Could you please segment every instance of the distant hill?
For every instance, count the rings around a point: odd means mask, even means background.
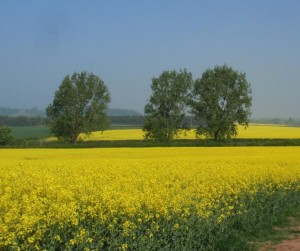
[[[17,117],[20,116],[35,117],[37,116],[46,117],[46,114],[45,110],[39,109],[36,107],[30,109],[12,108],[0,107],[0,115],[7,116]],[[109,116],[142,116],[142,114],[136,111],[127,109],[119,109],[111,108],[107,110],[108,117]]]
[[[136,111],[127,109],[121,109],[111,108],[107,110],[108,117],[109,116],[142,116],[144,115]]]

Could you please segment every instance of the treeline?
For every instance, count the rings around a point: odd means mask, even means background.
[[[109,116],[109,117],[111,124],[121,124],[126,125],[143,126],[145,122],[145,117],[143,116]],[[300,119],[288,118],[289,119],[279,118],[258,118],[260,119],[252,118],[254,119],[250,119],[250,123],[265,124],[274,124],[283,125],[296,126],[300,126]],[[185,116],[185,117],[183,121],[183,125],[187,125],[190,128],[198,127],[196,126],[199,125],[200,121],[196,119],[192,116]]]
[[[300,119],[288,118],[289,119],[279,118],[252,118],[254,119],[250,119],[250,123],[265,124],[274,124],[281,125],[296,126],[300,126]],[[144,116],[140,116],[136,115],[138,116],[109,116],[109,117],[111,124],[116,124],[140,126],[143,126],[145,122],[145,118]],[[183,119],[183,124],[188,126],[189,128],[193,128],[197,127],[200,123],[201,122],[194,117],[192,116],[185,116],[184,121]]]
[[[39,116],[29,117],[31,116],[19,116],[13,117],[15,116],[10,116],[0,115],[0,125],[11,126],[46,126],[49,120],[47,118]]]
[[[50,120],[46,117],[37,116],[33,117],[25,116],[18,116],[16,117],[12,116],[0,115],[0,125],[11,126],[47,126]],[[122,125],[139,126],[139,127],[143,126],[145,120],[144,116],[109,116],[110,124]]]
[[[33,117],[25,116],[12,116],[0,115],[0,125],[11,126],[47,126],[50,120],[46,117],[37,116]],[[144,116],[109,116],[110,123],[113,124],[127,125],[136,126],[143,126],[145,120]]]
[[[300,126],[300,119],[296,119],[290,118],[286,119],[278,118],[261,118],[257,119],[251,119],[250,121],[251,123],[266,124],[274,124],[285,125],[296,126]]]
[[[25,116],[12,116],[0,115],[0,125],[11,126],[47,126],[50,120],[46,117],[37,116],[33,117]],[[144,116],[109,116],[109,119],[111,124],[115,124],[137,126],[141,126],[143,125],[145,120]]]
[[[25,116],[18,116],[16,117],[0,115],[0,125],[11,126],[47,126],[50,120],[46,117],[37,116],[33,117]],[[111,126],[112,125],[125,125],[132,126],[141,127],[144,125],[145,121],[145,117],[141,115],[135,115],[133,116],[108,116],[110,121]],[[185,126],[186,125],[190,127],[192,127],[198,123],[195,119],[189,116],[186,116],[183,122]]]
[[[19,116],[15,117],[11,116],[0,115],[0,125],[13,126],[47,126],[49,121],[48,117],[36,116],[32,117],[28,116]],[[125,115],[127,116],[108,116],[110,121],[110,125],[126,125],[131,126],[142,127],[145,123],[145,117],[141,115],[135,115],[131,116]],[[290,118],[286,119],[278,118],[262,118],[258,119],[250,119],[250,123],[267,124],[277,124],[281,125],[300,126],[300,119],[296,119]],[[183,124],[191,128],[195,128],[200,122],[195,119],[195,118],[190,116],[186,116],[183,121]]]
[[[0,107],[0,116],[5,116],[18,117],[22,116],[29,117],[35,117],[39,116],[43,117],[47,117],[45,109],[39,109],[35,107],[29,109],[23,108],[16,108]],[[119,116],[142,116],[142,114],[134,110],[127,109],[113,108],[109,108],[106,110],[106,114],[110,117]]]

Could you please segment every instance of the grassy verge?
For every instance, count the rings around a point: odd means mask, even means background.
[[[275,225],[269,228],[262,229],[255,234],[251,236],[250,240],[248,241],[246,246],[246,250],[252,251],[256,251],[260,249],[264,248],[264,250],[271,250],[273,246],[282,242],[282,241],[290,239],[291,236],[299,236],[300,220],[300,206],[298,205],[287,212],[281,217],[279,217]]]

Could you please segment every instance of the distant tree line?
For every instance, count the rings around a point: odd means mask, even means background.
[[[35,116],[37,117],[21,116],[8,116],[0,115],[0,125],[13,126],[48,126],[49,122],[49,118],[45,117]],[[111,124],[130,125],[135,126],[139,126],[139,127],[143,126],[145,120],[144,116],[139,116],[136,115],[132,116],[108,116],[108,118]]]
[[[10,116],[6,116],[0,115],[0,125],[3,125],[12,127],[17,126],[15,127],[22,126],[48,126],[49,118],[45,117],[35,116],[37,117],[21,116],[14,117]],[[108,116],[109,121],[111,126],[116,125],[116,126],[121,125],[125,125],[142,128],[145,123],[145,116],[141,115],[122,115],[118,116]],[[195,128],[200,122],[197,120],[192,116],[185,116],[183,122],[186,126],[191,128]]]
[[[110,121],[111,125],[127,125],[131,126],[142,127],[144,126],[146,121],[146,117],[142,115],[135,115],[133,116],[108,116]],[[182,123],[183,127],[188,128],[196,128],[201,122],[197,119],[194,117],[189,115],[185,115],[182,121]]]
[[[300,119],[288,118],[289,119],[279,118],[259,118],[257,119],[250,119],[251,123],[268,124],[274,124],[294,126],[300,126]]]
[[[16,117],[0,115],[0,125],[11,126],[47,126],[49,119],[46,117],[34,116],[36,117],[22,116],[18,116]],[[127,125],[131,126],[142,127],[145,123],[145,116],[141,115],[125,115],[123,116],[108,116],[111,125]],[[250,119],[250,123],[269,124],[274,124],[294,126],[300,126],[300,119],[288,118],[289,119],[277,118],[260,118],[256,119]],[[196,128],[201,122],[193,116],[186,115],[183,120],[183,124],[190,128]]]
[[[0,115],[0,125],[13,126],[46,126],[49,120],[49,119],[44,117],[38,116],[31,117],[29,116],[12,116]]]

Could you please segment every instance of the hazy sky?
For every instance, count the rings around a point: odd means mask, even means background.
[[[291,117],[300,118],[300,0],[209,0],[108,0],[104,1],[48,0],[25,1],[0,0],[0,106],[16,108],[46,107],[53,99],[54,94],[65,75],[85,70],[92,72],[102,78],[109,89],[112,99],[110,107],[132,109],[142,112],[150,94],[151,79],[160,75],[162,71],[185,68],[192,73],[194,78],[200,77],[204,70],[219,65],[227,64],[237,70],[244,72],[253,89],[253,98],[252,117]]]

